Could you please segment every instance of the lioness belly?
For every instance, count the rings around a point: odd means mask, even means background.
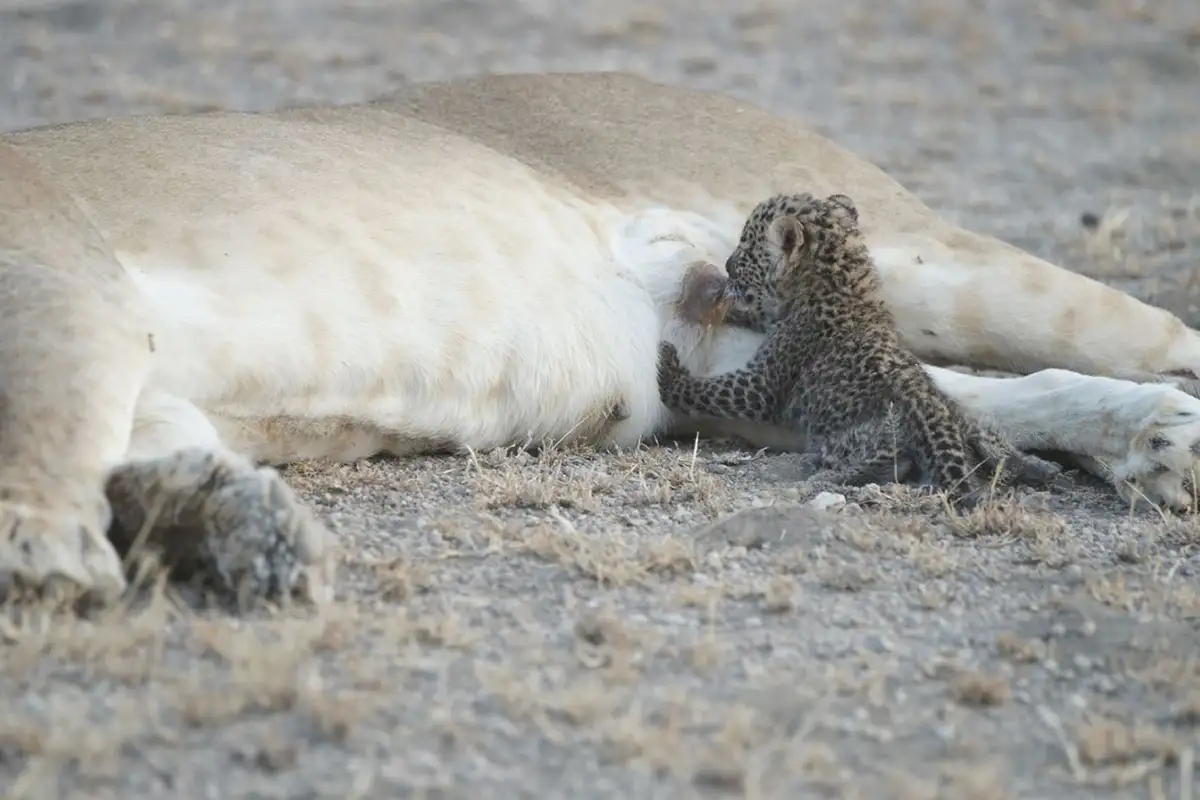
[[[579,209],[544,198],[534,218],[540,228],[516,240],[477,216],[430,238],[429,220],[411,217],[390,224],[391,240],[358,229],[360,220],[322,218],[320,239],[299,219],[291,239],[247,239],[236,244],[239,263],[222,265],[216,253],[195,253],[205,268],[175,268],[169,263],[148,263],[129,253],[123,257],[156,314],[152,389],[188,399],[206,413],[228,445],[255,458],[276,463],[304,458],[354,459],[385,451],[404,454],[546,441],[603,440],[630,446],[659,427],[663,415],[655,380],[656,346],[663,323],[656,304],[635,275],[614,259],[608,244]]]

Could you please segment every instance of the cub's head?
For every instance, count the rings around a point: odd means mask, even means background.
[[[743,226],[738,243],[726,262],[727,282],[725,286],[723,300],[729,305],[728,320],[762,330],[779,317],[778,296],[775,285],[775,275],[781,256],[779,231],[772,230],[779,220],[795,214],[815,199],[810,193],[776,195],[759,203],[748,216]]]
[[[856,284],[864,266],[870,270],[867,248],[858,226],[858,212],[851,198],[840,193],[821,199],[805,193],[775,196],[757,205],[745,222],[738,245],[725,265],[729,278],[726,294],[732,310],[741,316],[762,320],[765,325],[779,318],[782,301],[806,291],[805,280],[811,276],[836,277],[840,273]]]

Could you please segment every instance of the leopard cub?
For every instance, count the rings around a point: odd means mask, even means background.
[[[810,446],[806,457],[817,470],[812,479],[843,485],[910,482],[948,491],[959,503],[969,504],[985,478],[997,474],[1000,481],[1045,485],[1061,471],[1056,465],[1019,452],[993,432],[971,421],[934,383],[913,354],[901,345],[891,313],[882,300],[878,275],[858,225],[858,212],[849,196],[835,194],[821,200],[808,194],[777,195],[757,205],[744,224],[738,245],[727,263],[728,322],[767,332],[767,337],[744,369],[708,378],[693,377],[684,369],[672,344],[660,343],[659,384],[662,402],[675,412],[789,426],[803,431]]]

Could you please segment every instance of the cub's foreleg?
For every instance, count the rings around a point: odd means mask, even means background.
[[[751,363],[744,369],[715,376],[700,378],[690,375],[680,361],[676,348],[670,343],[662,342],[659,347],[658,380],[662,403],[672,410],[685,414],[737,419],[760,423],[770,423],[775,420],[781,402],[775,384],[762,364]]]

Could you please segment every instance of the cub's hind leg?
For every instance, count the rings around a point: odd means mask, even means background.
[[[105,534],[111,514],[103,492],[107,470],[120,461],[129,440],[135,402],[147,375],[152,354],[139,294],[101,237],[68,195],[61,193],[13,148],[0,145],[0,596],[39,592],[66,599],[82,596],[108,601],[122,592],[126,584],[120,561]]]
[[[901,435],[914,446],[922,475],[922,482],[947,493],[956,506],[964,508],[974,504],[980,478],[978,474],[980,466],[970,446],[961,417],[948,399],[941,394],[913,359],[894,375],[895,410]]]
[[[163,552],[173,568],[200,573],[215,587],[242,602],[252,597],[289,596],[296,591],[310,601],[324,602],[333,590],[334,553],[330,535],[273,468],[257,466],[223,445],[214,426],[191,402],[149,390],[139,401],[128,460],[112,472],[106,485],[114,520],[111,537],[123,551],[142,541]]]
[[[974,506],[976,502],[979,464],[970,457],[970,450],[963,431],[937,400],[927,396],[905,398],[907,435],[912,442],[917,465],[917,483],[946,492],[954,506],[964,509]]]
[[[1062,475],[1062,468],[1049,461],[1022,452],[990,429],[963,419],[964,429],[973,452],[992,474],[999,470],[999,483],[1004,484],[1024,485],[1039,488],[1055,485],[1067,485],[1068,481]]]
[[[889,437],[892,427],[885,423],[865,423],[824,436],[808,458],[816,467],[808,479],[815,482],[846,486],[861,486],[871,483],[882,484],[910,482],[916,469],[916,463],[911,449]]]

